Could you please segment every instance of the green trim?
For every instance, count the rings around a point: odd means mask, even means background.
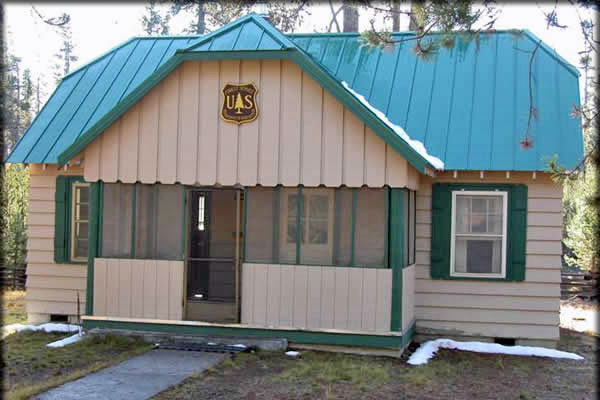
[[[385,218],[386,224],[385,229],[384,252],[384,268],[390,268],[389,259],[389,242],[390,220],[390,188],[386,184],[385,189],[385,193],[384,197],[385,205]]]
[[[98,320],[84,320],[83,325],[85,329],[100,328],[160,332],[179,334],[216,335],[244,337],[273,338],[286,338],[293,343],[372,347],[379,348],[389,348],[400,350],[408,339],[401,335],[390,336],[346,333],[317,332],[312,331],[234,327],[202,326],[171,324],[162,324],[135,322],[129,322]]]
[[[72,242],[71,238],[72,228],[72,198],[73,184],[79,182],[85,183],[83,176],[73,176],[61,175],[56,178],[55,201],[55,222],[54,245],[54,263],[67,264],[84,265],[88,261],[72,261],[71,256],[71,248]]]
[[[430,274],[433,279],[459,280],[466,281],[523,281],[525,277],[525,262],[527,227],[527,186],[522,184],[457,183],[435,183],[432,188],[432,206],[431,265]],[[506,269],[506,277],[459,277],[450,275],[450,250],[452,238],[451,236],[452,192],[461,190],[502,191],[507,192],[507,196]]]
[[[302,190],[303,190],[303,186],[301,184],[298,188],[297,197],[297,222],[296,231],[297,229],[296,236],[296,264],[300,264],[301,249],[302,229],[302,215],[304,202]]]
[[[101,212],[103,205],[103,197],[102,199],[103,185],[102,181],[90,184],[90,218],[88,226],[88,253],[88,262],[86,286],[86,315],[93,315],[93,305],[94,265],[94,261],[99,253],[99,233],[101,225]]]
[[[391,189],[390,198],[390,204],[391,208],[390,213],[390,263],[392,270],[392,288],[391,327],[391,331],[400,331],[402,322],[402,292],[403,284],[402,275],[404,259],[404,228],[403,213],[404,189]]]
[[[351,213],[352,217],[351,218],[351,243],[350,262],[350,266],[354,266],[355,262],[355,250],[356,228],[357,201],[358,193],[355,187],[352,191],[352,209]]]
[[[274,262],[270,260],[265,260],[263,261],[243,261],[244,264],[253,264],[260,265],[269,264],[276,265],[297,266],[320,267],[351,267],[355,268],[378,269],[383,269],[387,266],[379,265],[364,266],[362,265],[348,265],[326,264],[321,263],[317,264],[304,263],[300,264],[280,262]]]
[[[247,239],[247,219],[248,197],[248,191],[247,187],[244,187],[243,191],[244,195],[243,214],[243,231],[242,236],[243,244],[242,248],[243,253],[241,258],[242,262],[245,262],[246,258],[247,242],[246,237]]]
[[[131,221],[131,233],[130,254],[130,258],[135,259],[136,233],[136,220],[137,192],[138,185],[137,182],[133,184],[132,196]]]

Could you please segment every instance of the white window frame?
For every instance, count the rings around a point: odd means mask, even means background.
[[[450,267],[450,277],[457,277],[486,278],[506,278],[506,264],[507,230],[507,222],[508,216],[507,214],[508,206],[507,202],[508,198],[508,192],[498,190],[482,191],[452,190],[451,219],[451,232]],[[474,196],[502,196],[502,207],[503,212],[502,227],[502,250],[501,273],[481,273],[455,272],[455,247],[456,237],[455,233],[456,215],[456,199],[457,195]],[[472,234],[472,236],[477,237],[487,236],[485,234]],[[465,233],[460,236],[468,236]],[[489,236],[497,237],[497,235],[491,235]]]
[[[76,229],[75,229],[77,222],[87,222],[89,227],[90,200],[89,197],[90,193],[89,192],[90,184],[83,182],[73,182],[71,189],[71,214],[70,251],[70,261],[77,262],[86,262],[88,259],[88,257],[75,257],[76,243]],[[78,220],[76,212],[77,203],[77,199],[76,195],[78,186],[80,188],[88,188],[88,220]],[[89,236],[88,238],[88,247],[89,245]]]

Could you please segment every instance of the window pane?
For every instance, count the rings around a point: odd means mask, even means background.
[[[84,186],[86,187],[79,186],[77,201],[83,203],[83,202],[88,203],[89,201],[89,186]]]
[[[298,206],[298,188],[282,188],[278,190],[280,198],[280,219],[282,222],[281,227],[277,229],[280,233],[280,237],[279,262],[286,263],[296,263],[297,220]]]
[[[333,228],[333,223],[334,189],[320,189],[304,188],[302,192],[303,212],[302,217],[301,236],[302,238],[300,250],[300,263],[305,264],[321,264],[330,265],[333,261],[333,244],[330,239]]]
[[[88,223],[86,222],[77,222],[75,225],[75,233],[77,238],[82,239],[87,239],[88,237]]]
[[[273,188],[249,188],[247,192],[246,204],[245,208],[247,213],[246,218],[246,236],[244,237],[246,250],[245,259],[250,262],[279,263],[279,232],[280,198],[277,190]]]
[[[455,252],[455,272],[482,273],[501,273],[502,247],[502,238],[469,238],[459,237],[456,239]]]
[[[456,217],[456,224],[455,233],[470,233],[469,225],[470,226],[469,218],[470,214],[470,197],[466,196],[456,196],[456,209],[455,213]]]
[[[104,184],[103,191],[103,207],[102,214],[103,218],[102,227],[102,244],[101,255],[107,257],[129,257],[131,250],[131,223],[132,201],[133,185],[129,184]]]
[[[385,189],[372,189],[362,188],[357,191],[356,206],[354,265],[359,266],[383,266],[385,262],[385,231],[386,227],[385,214]]]
[[[75,257],[78,258],[87,258],[88,256],[88,240],[86,239],[77,239],[76,242],[75,253]]]
[[[182,185],[138,185],[136,196],[136,219],[135,258],[163,259],[180,259],[182,255],[182,247],[183,189]]]

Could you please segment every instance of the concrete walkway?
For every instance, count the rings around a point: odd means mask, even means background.
[[[156,349],[113,366],[60,386],[40,395],[36,399],[51,400],[57,399],[66,400],[118,399],[137,400],[146,399],[180,382],[190,375],[199,373],[230,356],[226,354],[188,351],[166,350]]]

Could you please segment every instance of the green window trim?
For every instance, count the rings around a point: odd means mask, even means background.
[[[445,184],[437,183],[432,186],[432,221],[430,275],[433,279],[494,281],[523,281],[525,277],[526,244],[527,236],[527,205],[528,189],[526,184],[496,184],[454,183]],[[452,217],[452,191],[500,191],[507,192],[507,204],[506,255],[506,268],[504,277],[464,276],[451,276],[450,266],[451,262],[450,258],[452,237],[451,229]]]
[[[58,264],[86,264],[88,260],[72,260],[71,254],[72,240],[71,236],[72,232],[72,211],[73,207],[72,200],[72,194],[74,183],[85,183],[83,176],[73,176],[61,175],[56,178],[55,201],[55,216],[54,249],[54,262]],[[92,211],[90,202],[88,212],[91,216]]]

